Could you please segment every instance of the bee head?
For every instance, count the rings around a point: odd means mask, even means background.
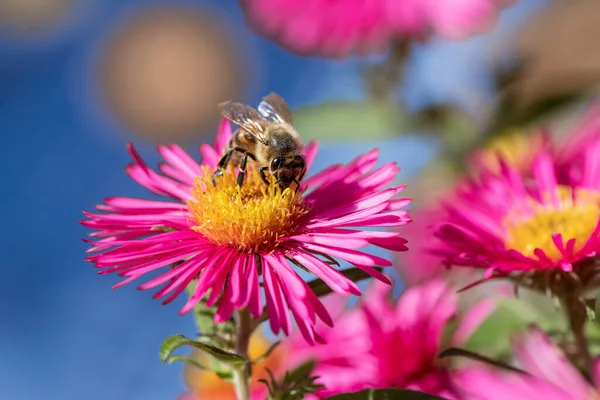
[[[283,190],[288,187],[295,181],[299,186],[299,183],[303,176],[306,170],[306,162],[304,156],[300,155],[293,156],[279,156],[272,159],[269,167],[272,175],[276,178],[278,183]]]

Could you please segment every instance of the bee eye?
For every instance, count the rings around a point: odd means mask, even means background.
[[[271,170],[274,171],[278,170],[280,168],[282,161],[282,159],[280,158],[274,158],[271,163]]]

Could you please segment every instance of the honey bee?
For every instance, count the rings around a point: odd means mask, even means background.
[[[300,136],[293,126],[291,111],[283,98],[275,93],[271,93],[263,98],[257,109],[244,104],[229,101],[218,104],[219,111],[226,119],[238,125],[239,129],[235,131],[213,175],[213,184],[216,184],[215,177],[222,176],[225,168],[231,164],[239,168],[237,183],[240,187],[243,184],[248,158],[256,162],[261,178],[265,183],[269,184],[268,174],[272,175],[282,190],[291,186],[295,182],[297,190],[306,171],[306,159],[301,153],[303,146]]]

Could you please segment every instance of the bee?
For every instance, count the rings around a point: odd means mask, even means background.
[[[231,164],[240,169],[237,178],[237,183],[240,187],[243,183],[249,157],[257,164],[261,179],[269,185],[268,175],[272,175],[282,190],[289,187],[295,182],[297,190],[306,171],[306,158],[301,154],[303,146],[300,136],[293,126],[291,111],[283,98],[274,92],[264,97],[256,109],[244,104],[229,101],[220,103],[218,107],[221,114],[230,121],[238,125],[239,129],[235,131],[213,175],[213,184],[217,185],[215,178],[223,175],[223,171]]]

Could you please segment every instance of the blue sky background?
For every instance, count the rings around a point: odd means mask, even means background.
[[[118,281],[116,276],[98,276],[92,265],[83,261],[86,245],[79,240],[89,232],[78,224],[82,209],[89,210],[108,195],[146,196],[147,192],[130,181],[122,171],[128,160],[124,143],[130,136],[115,124],[97,118],[101,113],[88,95],[87,68],[96,43],[101,40],[121,13],[148,1],[86,0],[80,14],[59,33],[41,42],[31,44],[0,37],[0,145],[4,212],[1,235],[3,260],[0,284],[0,399],[121,400],[171,400],[184,389],[180,365],[163,365],[157,360],[161,340],[173,333],[195,334],[192,318],[177,316],[182,300],[164,308],[146,292],[138,292],[133,284],[112,292],[109,288]],[[437,40],[418,49],[409,64],[407,82],[400,93],[410,106],[417,107],[433,101],[452,100],[470,108],[489,91],[484,50],[499,44],[504,34],[543,1],[523,2],[504,13],[500,29],[493,34],[459,44],[449,44]],[[196,4],[209,4],[224,12],[259,59],[260,77],[248,97],[254,101],[271,90],[282,94],[292,107],[318,103],[330,99],[361,99],[362,95],[356,60],[338,62],[293,56],[275,45],[253,34],[244,25],[235,0],[197,0]],[[433,141],[413,135],[386,142],[323,143],[315,169],[335,161],[346,161],[371,147],[382,146],[382,161],[398,160],[403,169],[400,180],[411,177],[433,157],[436,145]],[[150,146],[141,145],[141,151],[152,166],[158,160]]]

